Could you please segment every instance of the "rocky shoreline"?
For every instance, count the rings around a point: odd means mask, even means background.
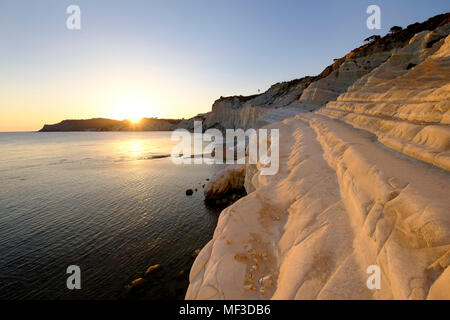
[[[205,203],[221,210],[214,236],[201,250],[189,270],[177,271],[189,284],[185,299],[449,299],[450,267],[450,219],[448,213],[450,203],[446,193],[449,189],[450,151],[450,93],[448,80],[450,76],[450,12],[372,40],[339,59],[317,76],[276,84],[264,93],[248,97],[222,97],[215,102],[211,112],[201,116],[204,128],[252,128],[262,127],[280,130],[280,172],[273,176],[261,176],[258,165],[230,165],[203,186]],[[381,290],[372,291],[367,286],[367,269],[376,265],[382,272]],[[147,280],[139,276],[138,287]],[[187,189],[186,197],[198,190]]]
[[[450,176],[450,12],[378,38],[338,59],[319,76],[303,88],[300,82],[276,97],[277,105],[270,108],[260,104],[263,95],[248,99],[223,99],[215,105],[214,112],[227,121],[227,127],[258,126],[280,130],[280,171],[274,176],[261,176],[258,165],[244,166],[244,185],[248,194],[222,211],[213,238],[201,251],[192,266],[186,299],[450,299],[450,200],[448,196]],[[231,167],[207,187],[212,199],[241,183],[241,175],[233,175],[241,169]],[[367,285],[368,272],[374,268],[380,270],[380,287],[374,289]],[[292,107],[296,107],[296,115],[291,113]]]
[[[174,273],[173,270],[169,270],[159,263],[150,266],[144,271],[140,271],[136,272],[133,278],[129,283],[125,284],[118,296],[119,299],[127,299],[136,300],[149,299],[168,300],[172,299],[183,300],[189,285],[189,272],[195,259],[202,249],[198,248],[185,257],[181,257],[188,262],[185,269],[181,269]],[[215,210],[219,214],[225,208],[246,195],[246,192],[243,184],[244,174],[243,166],[229,166],[215,175],[211,178],[207,178],[200,188],[203,189],[205,205]],[[191,196],[195,192],[200,192],[199,188],[186,189],[186,196]],[[170,272],[170,279],[164,279],[167,275]]]

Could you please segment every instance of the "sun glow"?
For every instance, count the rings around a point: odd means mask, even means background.
[[[142,118],[143,117],[137,116],[132,116],[127,119],[131,121],[131,122],[137,124],[135,123],[139,123]]]
[[[138,123],[142,118],[151,116],[151,110],[149,102],[145,99],[136,97],[125,96],[127,97],[121,97],[116,99],[114,103],[112,116],[114,119],[123,120],[127,119],[134,123]]]

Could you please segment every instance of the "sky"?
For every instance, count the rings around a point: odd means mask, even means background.
[[[421,22],[437,14],[450,11],[449,0],[417,1],[405,0],[375,1],[353,0],[336,1],[197,0],[107,0],[0,0],[0,131],[37,131],[45,124],[56,123],[64,119],[82,119],[101,117],[118,119],[142,117],[175,118],[188,118],[200,113],[210,111],[212,103],[221,96],[253,94],[264,91],[277,82],[318,74],[336,58],[363,44],[363,39],[374,34],[385,35],[393,24],[404,27],[415,22]],[[81,8],[81,30],[70,30],[66,27],[67,7],[74,4]],[[381,30],[369,30],[366,25],[368,5],[377,4],[381,10]]]

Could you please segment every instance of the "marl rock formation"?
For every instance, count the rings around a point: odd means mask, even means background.
[[[242,174],[248,194],[222,211],[213,238],[199,253],[191,270],[187,299],[450,299],[450,23],[448,13],[376,40],[339,59],[320,76],[274,87],[262,95],[250,98],[236,97],[218,100],[206,119],[214,127],[263,126],[280,129],[280,168],[277,174],[270,176],[260,175],[261,164],[248,164]],[[380,272],[380,287],[373,289],[370,276],[377,268]],[[222,190],[216,181],[214,190]]]

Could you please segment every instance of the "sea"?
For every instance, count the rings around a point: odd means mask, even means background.
[[[189,271],[196,250],[203,247],[212,237],[220,211],[204,204],[203,187],[212,176],[225,167],[218,164],[175,165],[170,156],[171,150],[177,142],[171,141],[171,132],[28,132],[24,133],[0,133],[0,299],[147,299],[182,299],[186,291]],[[123,289],[155,263],[162,267],[146,278],[146,284],[130,293]],[[66,271],[71,265],[79,266],[81,289],[68,289],[67,280],[72,274]],[[192,196],[186,196],[186,189],[195,190]]]

